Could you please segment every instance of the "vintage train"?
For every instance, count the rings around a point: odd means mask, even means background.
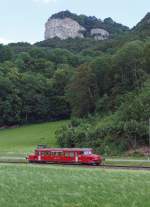
[[[54,148],[42,147],[38,147],[33,154],[28,155],[27,160],[31,163],[51,163],[76,164],[86,164],[95,165],[99,165],[101,164],[103,160],[102,156],[94,154],[93,153],[91,148]]]

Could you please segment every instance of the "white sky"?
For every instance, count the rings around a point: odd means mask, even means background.
[[[72,12],[79,14],[85,14],[91,16],[95,16],[99,18],[103,19],[107,17],[112,17],[116,21],[125,25],[132,27],[144,17],[146,13],[150,11],[150,0],[90,0],[0,0],[0,12],[1,16],[0,21],[0,42],[4,43],[21,41],[34,43],[32,42],[40,41],[44,39],[44,25],[48,18],[54,13],[64,10],[69,10]]]

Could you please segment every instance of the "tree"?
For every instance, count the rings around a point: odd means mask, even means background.
[[[51,85],[50,81],[40,74],[37,74],[36,76],[32,73],[23,73],[20,80],[20,87],[19,85],[20,92],[20,96],[22,100],[22,107],[21,114],[22,122],[27,122],[25,123],[36,121],[34,122],[41,120],[47,120],[49,116],[48,112],[49,110],[49,99],[47,96],[49,90],[49,94],[51,90]]]
[[[55,72],[52,79],[53,83],[53,88],[56,94],[60,96],[64,96],[65,90],[65,89],[67,85],[68,84],[73,72],[72,73],[71,67],[69,67],[66,65],[59,65],[59,67]]]
[[[21,72],[29,71],[33,60],[32,59],[29,53],[27,52],[24,52],[20,53],[17,57],[15,61],[16,65],[17,65]]]
[[[95,73],[97,81],[99,94],[101,96],[110,92],[110,88],[112,87],[112,68],[111,64],[112,66],[111,56],[107,55],[103,56],[97,58],[93,61],[92,61],[90,65],[93,70]]]
[[[145,70],[149,75],[150,73],[150,43],[149,42],[145,45],[144,52],[144,59],[145,61],[144,60],[145,66]]]
[[[117,86],[122,88],[122,90],[132,90],[136,88],[140,88],[144,79],[143,61],[144,61],[143,45],[142,42],[138,41],[135,41],[128,43],[125,45],[120,49],[119,48],[118,52],[113,56],[114,78]]]
[[[72,66],[76,66],[78,64],[78,60],[77,56],[76,56],[71,52],[69,50],[57,48],[55,49],[53,49],[49,55],[49,59],[53,62],[54,62],[58,65],[59,64],[68,64]]]
[[[33,47],[29,52],[30,56],[35,59],[37,59],[41,58],[46,59],[47,57],[47,53],[45,49],[37,47]]]
[[[16,86],[16,84],[18,80],[19,75],[13,66],[13,68],[11,68],[11,63],[7,64],[9,63],[2,65],[1,64],[0,71],[1,75],[0,80],[0,126],[7,125],[11,125],[16,124],[20,122],[20,114],[22,103],[22,101],[20,97],[19,96],[19,91]]]
[[[89,113],[91,113],[95,111],[95,107],[97,96],[97,92],[98,90],[96,80],[96,76],[94,72],[90,67],[90,66],[85,64],[80,66],[75,73],[74,77],[70,84],[68,85],[67,96],[70,104],[71,104],[73,115],[75,115],[81,117],[85,116]]]
[[[12,49],[11,51],[10,47],[6,46],[3,46],[1,43],[0,45],[0,62],[3,63],[5,61],[13,59],[12,58]]]

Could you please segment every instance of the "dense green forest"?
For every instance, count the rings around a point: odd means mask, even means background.
[[[56,120],[67,119],[71,118],[71,123],[57,132],[57,138],[58,142],[61,147],[92,147],[99,152],[104,153],[117,153],[139,145],[144,145],[148,144],[148,120],[150,116],[150,40],[149,36],[150,32],[150,27],[148,19],[150,19],[150,14],[147,14],[145,18],[133,29],[118,34],[108,40],[102,41],[97,41],[89,38],[60,40],[56,38],[40,42],[33,45],[26,43],[12,43],[5,46],[0,44],[0,127],[4,127],[23,124]]]

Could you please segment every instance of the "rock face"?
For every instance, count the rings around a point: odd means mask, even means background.
[[[103,40],[108,39],[110,34],[108,34],[110,33],[105,30],[100,28],[95,28],[91,30],[91,36],[93,36],[95,40]]]
[[[130,29],[129,28],[112,20],[110,17],[103,20],[99,19],[94,16],[78,15],[67,10],[65,11],[61,11],[52,15],[51,16],[48,20],[45,25],[45,40],[50,39],[57,37],[62,40],[69,38],[92,38],[96,40],[104,40],[109,38],[115,35],[130,31]]]
[[[45,27],[45,40],[50,39],[56,37],[57,37],[63,40],[64,39],[70,38],[74,38],[78,37],[80,38],[84,38],[83,32],[87,30],[79,24],[79,23],[74,20],[70,18],[58,19],[60,18],[55,18],[53,19],[49,19],[46,24]]]

